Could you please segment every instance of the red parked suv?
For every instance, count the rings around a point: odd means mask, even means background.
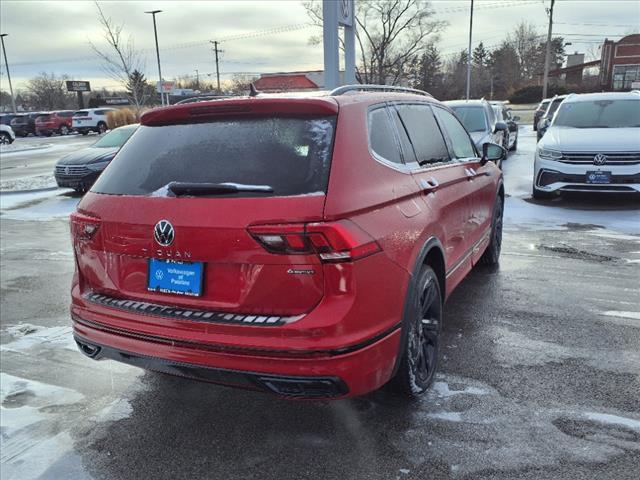
[[[392,379],[408,395],[423,393],[435,377],[444,301],[477,262],[497,263],[500,252],[504,192],[501,172],[494,163],[507,155],[501,146],[486,143],[482,157],[451,110],[423,92],[390,87],[345,86],[321,95],[270,95],[199,102],[152,110],[143,115],[140,126],[78,205],[70,220],[77,269],[73,279],[71,312],[75,338],[81,351],[94,359],[109,358],[158,371],[221,384],[268,391],[289,398],[339,398],[373,391]]]
[[[50,136],[54,133],[58,133],[61,135],[66,135],[71,132],[73,111],[69,110],[70,111],[57,111],[44,113],[37,117],[35,122],[36,132],[37,135]]]

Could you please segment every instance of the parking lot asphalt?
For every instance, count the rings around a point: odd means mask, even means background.
[[[497,269],[475,269],[446,303],[440,372],[429,394],[410,402],[385,389],[360,398],[331,402],[291,402],[258,393],[242,391],[155,374],[110,361],[94,362],[77,353],[72,340],[68,308],[73,261],[66,217],[79,198],[62,191],[0,195],[0,206],[2,446],[0,471],[2,479],[180,479],[185,478],[230,479],[636,479],[640,468],[640,204],[628,198],[579,197],[534,203],[530,198],[535,138],[530,126],[521,127],[519,149],[504,164],[506,192],[505,227],[501,264]],[[41,162],[35,150],[24,162]]]

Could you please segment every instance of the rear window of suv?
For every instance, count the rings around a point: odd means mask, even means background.
[[[321,117],[233,118],[204,123],[161,126],[141,126],[120,151],[92,188],[93,192],[108,194],[129,195],[161,194],[170,182],[209,183],[231,183],[272,186],[274,196],[284,196],[326,192],[332,151],[336,116]],[[246,191],[243,195],[256,195]]]
[[[487,131],[487,127],[485,117],[485,111],[483,107],[451,106],[455,113],[469,132]]]

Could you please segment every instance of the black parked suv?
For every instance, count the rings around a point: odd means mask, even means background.
[[[10,114],[0,114],[0,124],[5,125],[11,126],[11,121],[18,115],[13,113],[8,113]]]
[[[30,134],[36,135],[36,128],[35,121],[38,116],[43,114],[40,112],[34,112],[18,115],[11,120],[11,126],[17,136],[24,137],[28,136]]]

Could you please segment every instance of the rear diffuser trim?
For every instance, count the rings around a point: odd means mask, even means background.
[[[107,307],[145,315],[169,318],[175,318],[193,321],[233,324],[249,324],[253,326],[280,326],[301,319],[304,315],[290,316],[283,316],[244,314],[210,311],[162,305],[146,302],[116,298],[94,292],[90,292],[83,295],[84,299],[92,303]]]

